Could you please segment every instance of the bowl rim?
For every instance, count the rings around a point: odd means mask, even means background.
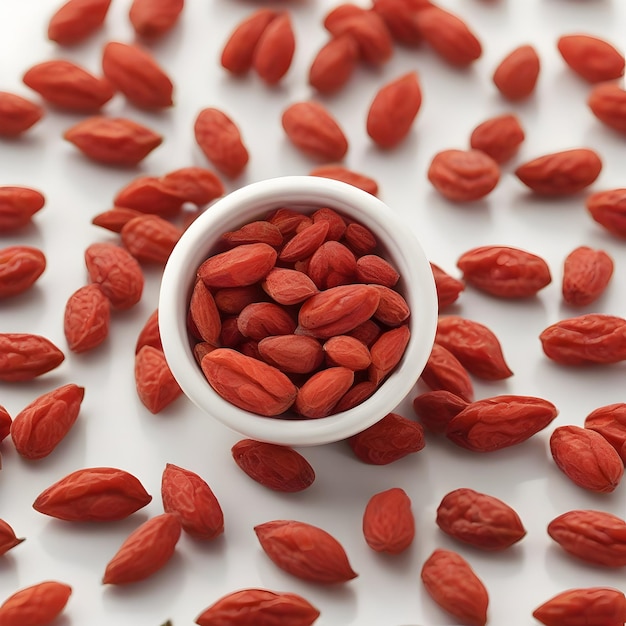
[[[184,393],[196,406],[236,433],[256,440],[291,446],[319,445],[345,439],[372,425],[394,409],[408,394],[417,381],[429,357],[435,337],[438,309],[435,285],[429,262],[416,236],[392,209],[378,198],[358,188],[343,182],[314,176],[283,176],[250,183],[223,196],[199,215],[183,234],[174,248],[163,270],[158,301],[158,319],[163,351],[170,370]],[[291,419],[266,417],[240,409],[222,398],[210,387],[193,354],[187,331],[187,308],[195,271],[202,261],[207,258],[220,235],[251,220],[253,215],[259,216],[281,206],[312,209],[329,206],[371,229],[381,244],[393,243],[392,248],[386,250],[407,285],[412,287],[404,293],[411,310],[410,326],[419,324],[419,334],[413,329],[402,360],[372,396],[352,409],[328,417],[313,419]]]

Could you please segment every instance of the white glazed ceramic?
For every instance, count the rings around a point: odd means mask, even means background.
[[[428,261],[417,239],[396,213],[376,197],[350,185],[325,178],[309,176],[288,176],[257,182],[236,190],[219,200],[196,219],[184,233],[170,256],[163,274],[159,300],[159,325],[165,356],[173,374],[184,392],[201,410],[243,436],[262,441],[295,446],[317,445],[346,439],[372,425],[394,409],[410,391],[418,379],[429,356],[433,344],[437,318],[437,302],[434,282]],[[194,357],[186,326],[188,303],[198,267],[212,253],[212,249],[222,233],[234,230],[247,222],[265,217],[270,211],[280,207],[290,207],[311,212],[317,208],[331,207],[371,229],[378,239],[381,254],[391,262],[402,276],[398,288],[403,294],[411,309],[410,325],[411,337],[402,361],[371,398],[347,411],[320,419],[286,419],[259,416],[236,407],[216,394],[206,380]]]

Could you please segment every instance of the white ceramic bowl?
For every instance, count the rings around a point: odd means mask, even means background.
[[[295,446],[317,445],[346,439],[372,425],[394,409],[410,391],[419,377],[432,349],[437,322],[437,302],[433,276],[427,259],[420,244],[410,229],[395,212],[374,196],[350,185],[333,180],[310,176],[290,176],[266,180],[245,186],[220,199],[193,222],[180,239],[167,262],[162,279],[159,301],[159,325],[165,356],[173,374],[183,391],[201,410],[243,436],[262,441]],[[198,266],[209,256],[222,233],[234,230],[247,222],[265,217],[270,211],[281,206],[311,211],[323,207],[331,207],[371,229],[380,243],[380,253],[391,262],[401,275],[397,288],[403,294],[411,310],[410,323],[411,337],[401,362],[371,397],[352,409],[323,418],[293,420],[261,416],[241,409],[224,400],[211,388],[194,357],[187,330],[187,315],[188,305]]]

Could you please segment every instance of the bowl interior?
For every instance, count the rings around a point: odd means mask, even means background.
[[[375,197],[350,185],[333,180],[307,176],[290,176],[253,183],[237,190],[219,200],[196,219],[184,233],[170,256],[163,274],[159,299],[159,325],[165,356],[174,376],[185,394],[201,409],[239,434],[258,440],[287,445],[315,445],[344,439],[372,425],[398,405],[419,378],[433,345],[437,316],[436,292],[430,266],[419,243],[411,231],[388,206]],[[371,229],[379,241],[378,253],[392,263],[401,275],[397,288],[408,302],[411,312],[409,323],[411,336],[402,360],[374,394],[360,405],[344,412],[318,419],[289,419],[289,415],[278,418],[264,417],[238,408],[221,398],[209,385],[195,359],[187,330],[187,309],[198,266],[213,253],[222,233],[233,230],[252,220],[264,218],[270,211],[282,207],[288,207],[309,213],[320,207],[330,207]]]

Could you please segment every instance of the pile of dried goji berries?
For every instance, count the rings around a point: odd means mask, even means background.
[[[2,463],[0,474],[0,625],[57,623],[132,624],[410,624],[623,624],[626,620],[623,474],[626,449],[624,242],[626,234],[626,187],[623,170],[626,117],[622,48],[626,8],[614,1],[390,0],[350,4],[179,0],[32,0],[0,5],[0,428]],[[186,226],[216,198],[247,183],[288,173],[338,177],[377,195],[402,215],[424,245],[437,282],[441,316],[434,351],[413,392],[375,426],[347,441],[297,451],[243,439],[207,419],[182,396],[161,352],[156,307],[162,266]]]

